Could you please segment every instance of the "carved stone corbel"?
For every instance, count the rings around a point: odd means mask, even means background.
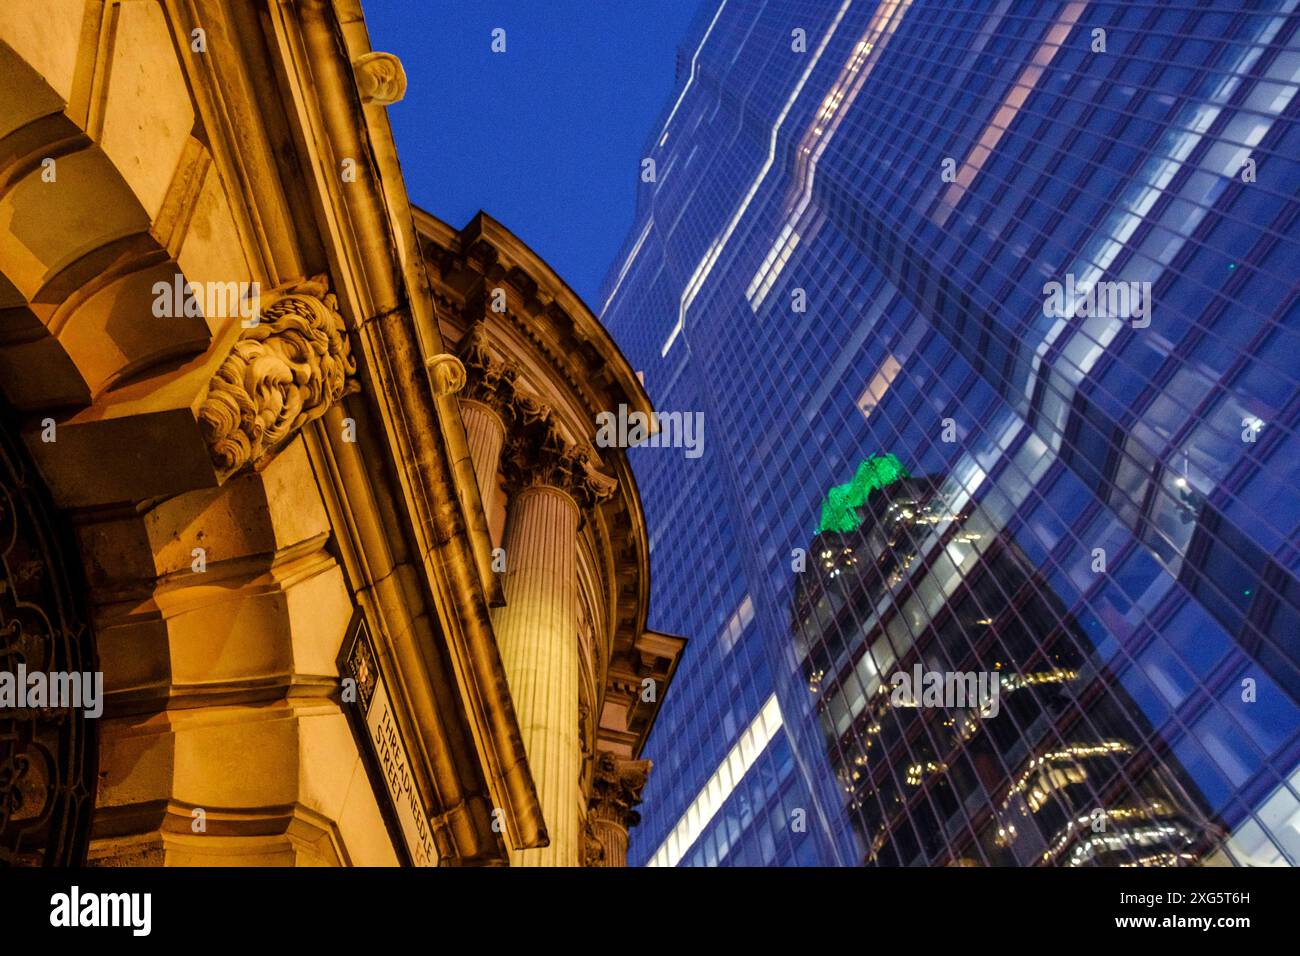
[[[353,69],[362,102],[387,106],[400,101],[404,96],[407,83],[405,72],[399,59],[391,53],[372,51],[357,58],[353,63]]]
[[[290,285],[268,296],[271,304],[261,306],[256,326],[245,329],[212,379],[197,415],[213,464],[223,478],[272,452],[303,425],[319,417],[346,394],[356,390],[355,365],[334,294],[330,293],[324,275]]]
[[[456,356],[448,353],[440,353],[427,360],[426,365],[434,394],[441,397],[459,393],[464,387],[467,380],[466,368]]]

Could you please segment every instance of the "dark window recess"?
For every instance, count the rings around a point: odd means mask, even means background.
[[[1071,467],[1085,485],[1096,488],[1109,481],[1116,451],[1122,439],[1113,423],[1089,399],[1083,392],[1076,392],[1067,424],[1065,440],[1062,446],[1061,455],[1066,464]]]
[[[1261,578],[1269,559],[1257,546],[1238,531],[1207,503],[1202,506],[1201,516],[1188,549],[1186,567],[1200,573],[1188,576],[1187,586],[1208,607],[1218,609],[1221,619],[1233,621],[1231,632],[1237,631],[1259,589]]]
[[[1239,634],[1243,649],[1256,656],[1272,677],[1285,687],[1296,699],[1300,699],[1300,637],[1296,637],[1300,616],[1297,606],[1300,590],[1296,580],[1207,502],[1191,541],[1179,581],[1202,602],[1203,606],[1232,634]],[[1249,613],[1250,625],[1243,628]]]

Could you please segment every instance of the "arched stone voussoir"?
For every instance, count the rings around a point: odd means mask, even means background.
[[[186,285],[177,265],[150,236],[135,234],[94,249],[53,276],[26,303],[0,312],[0,385],[11,405],[23,412],[74,405],[86,405],[112,386],[154,367],[207,351],[213,337],[203,315],[158,314],[156,290]]]
[[[72,95],[87,10],[85,0],[51,0],[40,4],[7,3],[0,6],[0,69],[3,73],[5,97],[0,115],[0,134],[33,115],[64,107]]]
[[[225,334],[228,344],[168,368],[148,373],[101,394],[91,406],[79,410],[38,413],[28,418],[22,434],[58,507],[79,508],[136,502],[219,486],[224,476],[214,462],[198,415],[211,381],[238,333],[237,326]]]
[[[187,309],[184,295],[160,297],[157,291],[190,288],[175,255],[165,248],[144,208],[108,155],[61,113],[34,120],[0,139],[0,387],[9,403],[22,412],[90,404],[106,389],[155,365],[207,351],[219,322]]]
[[[217,488],[202,489],[106,514],[78,523],[75,529],[89,585],[96,592],[132,591],[161,579],[171,580],[188,575],[201,548],[204,565],[215,567],[233,560],[257,560],[262,571],[270,568],[279,554],[300,549],[329,534],[330,526],[303,442],[295,439],[263,469],[246,471]]]
[[[243,575],[203,581],[198,573],[189,587],[168,589],[124,615],[118,607],[106,607],[96,620],[107,711],[111,715],[271,701],[289,697],[329,697],[338,691],[337,655],[353,610],[340,569],[320,553],[282,566],[282,572],[295,576],[277,579],[275,572],[253,577]]]
[[[286,695],[329,695],[337,691],[337,655],[354,608],[338,564],[326,549],[330,527],[302,440],[296,440],[262,470],[245,472],[219,488],[173,496],[143,510],[123,509],[122,515],[81,523],[76,531],[95,605],[94,621],[110,713],[280,698]]]

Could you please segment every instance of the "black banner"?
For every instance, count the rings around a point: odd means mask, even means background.
[[[401,946],[432,938],[447,943],[489,945],[525,934],[544,946],[560,942],[557,933],[608,927],[643,937],[645,945],[688,944],[712,938],[732,945],[746,938],[773,943],[790,932],[816,946],[841,937],[848,944],[969,942],[983,949],[1000,940],[1013,947],[1051,938],[1059,943],[1137,937],[1150,943],[1183,940],[1193,933],[1228,945],[1259,929],[1275,934],[1289,927],[1294,917],[1295,877],[1283,870],[1239,869],[1129,870],[1063,870],[591,869],[573,870],[440,868],[379,870],[171,869],[0,870],[0,891],[8,938],[92,936],[128,945],[149,940],[248,945],[265,936],[335,945],[352,939]]]

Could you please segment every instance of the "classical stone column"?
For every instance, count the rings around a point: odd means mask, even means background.
[[[512,865],[578,865],[578,820],[575,807],[581,764],[578,730],[578,681],[576,545],[580,509],[571,495],[554,485],[539,484],[517,491],[510,503],[505,537],[506,567],[504,586],[506,606],[494,612],[497,637],[550,841],[549,847],[511,853]]]
[[[502,359],[490,343],[483,323],[477,322],[467,330],[458,347],[458,352],[467,372],[467,385],[461,397],[460,406],[481,499],[489,528],[495,528],[498,519],[496,481],[503,449],[511,425],[519,419],[521,404],[526,405],[528,400],[516,394],[515,383],[519,373],[518,367]]]
[[[532,774],[539,795],[551,844],[545,848],[511,852],[511,865],[581,865],[585,849],[580,828],[582,758],[579,723],[579,683],[577,539],[584,512],[614,491],[616,480],[600,474],[591,465],[589,453],[564,440],[549,420],[551,412],[539,402],[525,402],[506,462],[510,499],[504,543],[506,567],[504,582],[505,606],[494,611],[494,626]]]
[[[499,467],[500,457],[506,434],[505,425],[500,415],[492,408],[483,402],[472,399],[461,399],[460,406],[480,495],[489,526],[493,524],[493,510],[496,497],[496,477]]]
[[[625,867],[629,837],[629,829],[641,820],[635,808],[641,802],[641,794],[652,766],[649,760],[630,760],[602,751],[597,756],[589,805],[588,821],[601,852],[589,855],[587,865],[597,867]]]

